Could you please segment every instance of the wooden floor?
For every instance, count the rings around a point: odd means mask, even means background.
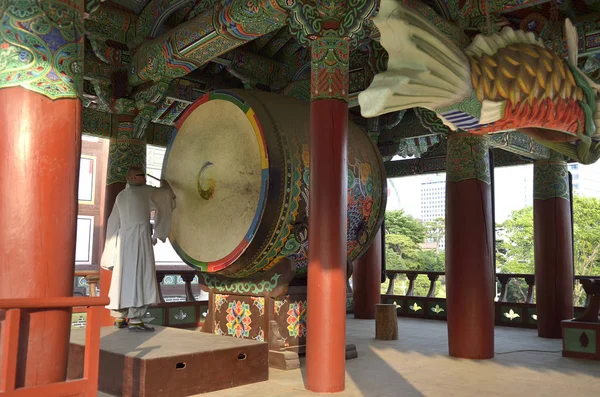
[[[374,340],[374,321],[348,318],[347,331],[347,342],[356,344],[359,358],[347,361],[346,390],[338,396],[394,397],[423,396],[500,396],[504,397],[527,396],[600,396],[600,361],[563,358],[560,353],[561,341],[537,338],[536,331],[496,326],[496,359],[481,361],[448,358],[446,322],[399,318],[399,340],[388,342]],[[271,370],[269,381],[201,395],[208,397],[280,397],[310,396],[315,394],[305,391],[303,381],[304,363],[302,369],[291,371]],[[523,352],[517,350],[539,350]]]

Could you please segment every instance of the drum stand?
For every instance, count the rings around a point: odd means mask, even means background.
[[[209,293],[209,310],[201,332],[258,340],[269,343],[269,367],[286,370],[300,368],[299,356],[306,353],[306,331],[307,291],[305,279],[294,279],[295,267],[291,261],[284,259],[271,269],[251,279],[232,279],[216,275],[201,273],[198,277],[201,288]],[[356,346],[349,343],[346,347],[346,359],[357,358]]]

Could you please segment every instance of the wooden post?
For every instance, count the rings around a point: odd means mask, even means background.
[[[435,298],[436,292],[436,283],[439,278],[439,274],[427,274],[428,278],[430,282],[430,287],[428,291],[427,296],[429,298]]]
[[[341,38],[321,37],[312,42],[311,122],[310,139],[310,190],[309,237],[307,289],[308,300],[307,321],[306,388],[314,392],[337,392],[345,389],[346,322],[347,208],[347,141],[348,105],[346,100],[348,91],[348,62],[349,44]],[[338,63],[331,65],[332,58]]]
[[[561,160],[538,161],[534,165],[534,238],[536,305],[538,332],[539,337],[554,338],[562,338],[561,321],[572,319],[574,315],[573,302],[573,255],[570,201],[571,200],[568,179],[567,163]]]
[[[160,302],[163,303],[165,303],[164,297],[163,297],[161,284],[164,280],[165,276],[165,274],[161,273],[157,273],[158,292]]]
[[[194,279],[195,275],[195,273],[182,273],[181,276],[185,283],[185,287],[186,301],[190,302],[194,302],[195,298],[192,289],[192,284],[191,284]]]
[[[86,282],[88,286],[89,290],[89,296],[92,297],[96,297],[98,296],[97,291],[97,286],[100,279],[100,275],[87,275],[86,277],[85,275]]]
[[[380,303],[381,287],[381,269],[382,263],[381,248],[381,231],[378,231],[376,236],[371,245],[361,258],[355,261],[353,275],[353,287],[354,317],[360,319],[375,319],[375,308],[376,304]]]
[[[398,340],[398,322],[396,304],[376,304],[376,339],[381,340]]]
[[[0,80],[0,188],[0,257],[0,298],[48,298],[73,296],[77,209],[77,190],[81,143],[81,101],[84,51],[83,0],[73,0],[68,2],[43,2],[27,1],[3,3],[2,12],[3,33],[0,48],[9,65],[3,64]],[[23,310],[21,314],[20,339],[16,369],[16,388],[65,381],[71,321],[71,309],[61,308],[45,310]]]
[[[488,158],[489,154],[486,138],[465,134],[449,135],[448,142],[446,189],[446,274],[448,334],[449,352],[452,357],[479,359],[485,359],[494,357],[494,289],[495,273],[493,255],[493,231],[491,195],[491,178]]]

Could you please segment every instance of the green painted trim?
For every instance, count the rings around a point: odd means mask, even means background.
[[[534,200],[545,200],[559,198],[570,201],[570,195],[567,164],[563,161],[539,161],[534,164]]]
[[[488,138],[484,137],[464,134],[448,135],[448,147],[446,161],[447,172],[446,181],[456,183],[467,180],[476,179],[488,185],[491,185],[491,176],[489,162]]]
[[[0,89],[19,86],[52,99],[83,98],[84,27],[83,18],[83,0],[5,1],[0,1],[0,17],[2,25],[0,32]]]
[[[257,283],[247,280],[246,281],[233,279],[221,280],[206,273],[198,274],[199,279],[202,278],[201,282],[208,287],[221,293],[234,294],[246,294],[250,293],[256,295],[267,293],[272,291],[279,285],[278,281],[282,274],[276,273],[268,280],[264,280]]]
[[[597,354],[596,337],[596,330],[585,329],[571,328],[563,328],[564,332],[564,346],[566,351],[593,354]],[[585,347],[582,343],[582,337],[584,333],[587,338],[587,344]]]
[[[147,309],[147,313],[150,317],[154,317],[154,320],[147,322],[150,324],[162,326],[164,326],[165,322],[165,310],[164,308],[156,307],[151,307]]]
[[[177,306],[175,307],[169,307],[167,311],[168,312],[169,320],[168,322],[170,326],[175,325],[189,324],[193,324],[197,323],[196,311],[195,306]]]

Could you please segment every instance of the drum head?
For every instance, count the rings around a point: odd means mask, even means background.
[[[176,208],[173,215],[170,239],[174,248],[184,261],[202,271],[214,272],[223,269],[232,263],[245,251],[255,234],[263,214],[268,183],[268,161],[265,143],[261,128],[248,105],[231,95],[212,93],[204,96],[188,109],[177,124],[177,129],[167,152],[163,168],[166,179],[171,185],[176,195]]]

